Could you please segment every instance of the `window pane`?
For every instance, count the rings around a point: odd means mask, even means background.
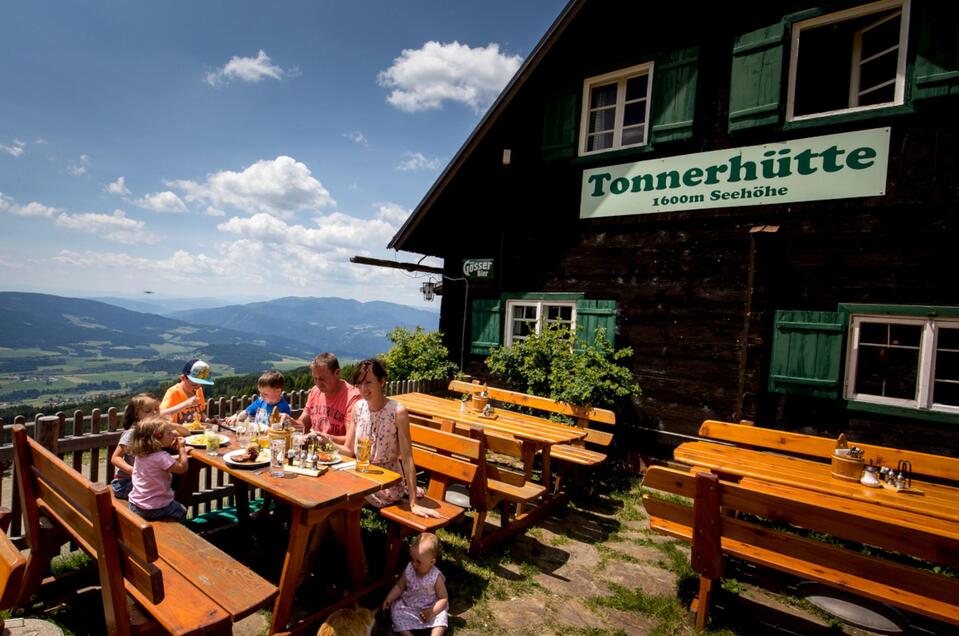
[[[889,344],[901,346],[919,347],[922,334],[922,326],[916,325],[890,324],[890,339]]]
[[[899,43],[901,20],[901,10],[897,9],[893,12],[899,15],[873,27],[864,29],[862,33],[862,52],[861,59],[867,59]],[[875,21],[880,21],[882,17],[890,15],[890,11],[885,13],[869,16]]]
[[[624,108],[624,118],[623,125],[626,126],[645,123],[646,109],[646,100],[637,102],[626,104]]]
[[[608,131],[614,129],[615,113],[615,108],[610,108],[590,112],[590,124],[589,133]]]
[[[935,363],[935,380],[940,381],[944,380],[959,381],[959,333],[959,328],[944,328],[940,326],[939,330]],[[935,387],[937,394],[940,388],[938,381]],[[939,400],[935,394],[933,399],[938,402]]]
[[[628,101],[642,98],[647,96],[648,74],[644,74],[627,80],[626,89],[626,100]]]
[[[853,30],[847,22],[805,29],[800,32],[799,56],[797,61],[794,106],[794,115],[804,115],[848,108],[852,64]]]
[[[937,381],[934,385],[934,392],[933,399],[934,403],[938,404],[954,406],[959,406],[959,382],[950,383]]]
[[[546,315],[546,319],[551,322],[560,321],[568,323],[572,321],[572,306],[545,305]]]
[[[588,136],[587,151],[599,150],[611,148],[613,144],[613,132]]]
[[[939,350],[947,349],[952,350],[959,351],[959,327],[944,327],[940,324],[937,341]]]
[[[895,84],[888,85],[860,96],[858,100],[858,106],[865,106],[891,103],[895,101]]]
[[[860,65],[860,79],[859,88],[860,92],[864,92],[879,85],[895,79],[898,63],[898,51],[894,50]]]
[[[623,129],[622,144],[623,146],[627,146],[637,144],[645,143],[645,128],[644,124],[639,126],[630,128]]]
[[[614,106],[616,102],[617,90],[617,83],[610,84],[594,87],[591,90],[590,108],[593,109],[608,106]]]
[[[855,391],[862,394],[915,400],[918,374],[919,353],[918,349],[903,349],[860,344],[855,381]]]
[[[511,333],[514,340],[521,340],[536,332],[536,325],[537,309],[535,306],[521,305],[514,305],[512,309]]]
[[[871,323],[865,322],[860,324],[860,343],[884,344],[888,344],[888,333],[889,325],[881,323]]]

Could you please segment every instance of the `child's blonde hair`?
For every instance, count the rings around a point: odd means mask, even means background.
[[[156,404],[157,410],[159,410],[159,401],[153,394],[147,393],[140,393],[131,398],[125,409],[123,419],[123,428],[128,429],[139,421],[139,414],[148,408],[152,402]]]
[[[429,551],[434,559],[438,561],[440,554],[440,544],[436,535],[428,532],[423,532],[416,536],[412,541],[410,547],[411,552],[418,548],[420,552]]]
[[[134,456],[144,456],[162,450],[162,446],[161,439],[167,431],[172,429],[173,425],[168,419],[158,417],[150,417],[136,423],[134,430],[132,446],[131,451]]]

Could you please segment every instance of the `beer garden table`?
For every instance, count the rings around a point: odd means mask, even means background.
[[[542,452],[542,468],[543,484],[549,486],[551,481],[550,446],[557,444],[566,444],[582,439],[586,436],[586,432],[575,427],[518,412],[496,409],[494,418],[483,417],[478,413],[471,411],[461,412],[460,401],[419,393],[407,393],[390,396],[405,406],[410,413],[433,418],[448,419],[482,427],[491,431],[512,436],[522,441],[524,470],[528,480],[532,475],[533,459],[538,452]]]
[[[229,474],[234,484],[238,515],[242,521],[248,513],[247,486],[260,489],[291,507],[291,529],[272,617],[270,633],[283,631],[291,617],[294,595],[304,568],[310,535],[313,528],[327,520],[331,514],[342,511],[345,517],[346,551],[351,584],[355,592],[361,587],[366,575],[366,565],[361,538],[360,515],[365,496],[401,481],[401,476],[394,472],[377,467],[377,472],[359,473],[354,470],[329,470],[318,478],[289,473],[282,477],[271,477],[268,470],[252,470],[232,467],[224,461],[224,454],[238,448],[233,434],[223,431],[231,441],[229,446],[221,447],[218,455],[211,456],[201,449],[195,449],[191,454],[191,474],[195,480],[201,463]]]

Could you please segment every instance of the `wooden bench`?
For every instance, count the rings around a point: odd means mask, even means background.
[[[606,409],[573,406],[551,399],[465,381],[453,380],[448,387],[450,391],[473,395],[479,394],[486,390],[490,398],[497,401],[575,418],[577,426],[586,431],[586,436],[582,441],[572,444],[557,444],[550,447],[551,458],[577,466],[594,466],[606,460],[606,454],[588,449],[584,443],[605,447],[609,446],[613,439],[612,433],[592,428],[590,424],[615,425],[615,413]]]
[[[652,529],[692,543],[691,564],[700,577],[699,596],[694,603],[697,630],[704,628],[713,581],[723,576],[723,556],[731,556],[895,606],[959,626],[959,580],[817,540],[777,528],[799,528],[956,568],[959,563],[959,526],[931,527],[921,515],[903,516],[891,522],[877,506],[790,487],[758,483],[737,484],[720,480],[716,475],[706,472],[691,473],[657,466],[646,472],[644,501]],[[724,515],[724,509],[757,516],[774,523],[770,526]],[[693,500],[691,506],[682,500],[658,498],[650,489]]]
[[[711,420],[705,420],[699,430],[699,436],[740,446],[771,450],[828,461],[837,443],[834,439],[748,425]],[[911,463],[913,476],[918,478],[929,477],[951,481],[959,481],[959,458],[955,458],[856,442],[849,440],[850,444],[863,449],[865,462],[895,468],[901,459]]]
[[[29,555],[18,600],[21,604],[40,588],[40,582],[49,569],[50,560],[66,540],[73,540],[97,562],[107,633],[124,635],[160,630],[169,634],[232,633],[232,623],[267,605],[276,593],[277,588],[179,523],[168,521],[148,522],[129,510],[125,501],[114,501],[110,487],[92,483],[28,436],[24,427],[19,425],[13,427],[15,463]],[[128,595],[137,605],[128,607]]]
[[[26,567],[27,561],[25,557],[17,548],[7,534],[12,522],[12,512],[6,508],[0,508],[0,610],[6,610],[15,606],[21,589],[21,584]],[[0,615],[0,634],[4,628],[4,620]]]
[[[470,488],[471,496],[483,496],[475,484],[479,468],[479,461],[483,454],[482,430],[476,429],[472,438],[411,423],[412,458],[417,470],[428,472],[430,476],[425,495],[418,503],[439,513],[440,518],[428,518],[415,515],[411,512],[409,499],[405,498],[394,504],[380,509],[380,515],[392,522],[387,555],[386,574],[395,572],[404,537],[411,532],[432,532],[447,525],[464,514],[465,508],[445,501],[447,487],[452,483],[461,483]]]
[[[486,450],[523,461],[526,455],[521,441],[509,435],[481,429],[463,422],[444,418],[427,418],[410,414],[411,427],[416,424],[418,431],[424,428],[435,429],[460,436],[470,436],[481,441],[481,453],[473,460],[478,466],[478,475],[470,494],[470,505],[474,512],[470,549],[471,553],[478,554],[487,550],[490,546],[526,529],[540,516],[531,513],[524,508],[543,497],[547,490],[545,486],[532,481],[522,472],[488,461]],[[488,533],[486,522],[489,512],[498,509],[500,516],[500,527]],[[413,443],[419,441],[414,434]]]

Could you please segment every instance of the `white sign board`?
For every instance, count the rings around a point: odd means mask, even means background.
[[[580,218],[592,218],[657,213],[671,211],[745,206],[884,195],[885,191],[890,133],[890,128],[874,129],[746,147],[664,158],[585,170],[583,174]]]

